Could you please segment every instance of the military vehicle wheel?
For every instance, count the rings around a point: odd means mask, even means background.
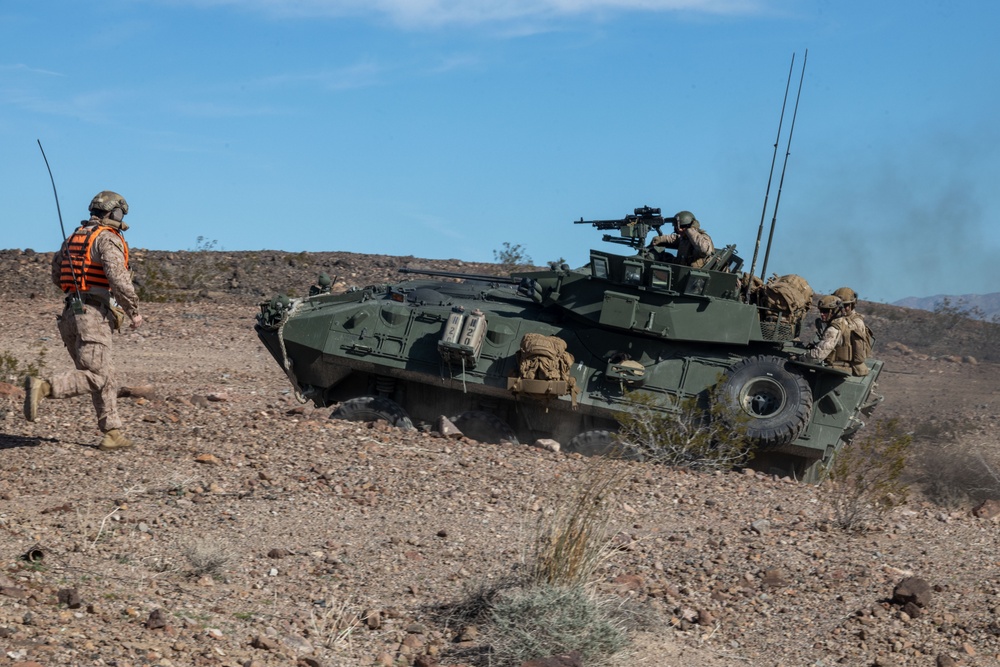
[[[461,431],[464,436],[479,442],[495,444],[506,442],[513,444],[520,444],[514,431],[507,423],[495,415],[484,411],[468,411],[448,419]]]
[[[614,433],[606,430],[592,430],[583,432],[573,437],[561,450],[566,453],[578,453],[585,456],[599,456],[610,455],[617,445]]]
[[[734,422],[740,423],[744,416],[750,418],[745,427],[749,438],[760,446],[776,446],[789,443],[799,436],[806,426],[811,415],[813,400],[811,391],[805,378],[786,369],[784,359],[769,355],[759,355],[742,360],[727,370],[719,388],[719,398],[725,401],[735,416]]]
[[[396,427],[406,430],[413,430],[414,426],[410,418],[404,410],[392,400],[383,397],[373,396],[363,396],[344,401],[330,415],[330,419],[342,419],[352,421],[370,422],[379,420],[383,420]]]

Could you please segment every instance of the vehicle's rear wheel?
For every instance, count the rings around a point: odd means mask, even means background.
[[[514,430],[502,419],[491,413],[483,411],[467,411],[448,419],[461,431],[464,436],[480,442],[496,444],[503,442],[514,444],[520,444]]]
[[[813,399],[808,383],[804,377],[787,369],[783,358],[770,355],[759,355],[741,360],[727,371],[719,387],[719,399],[725,402],[730,412],[730,421],[736,427],[745,429],[747,437],[760,446],[775,446],[787,444],[796,439],[806,427],[812,411]]]
[[[414,429],[413,423],[403,408],[393,401],[387,398],[376,396],[363,396],[344,401],[331,413],[330,418],[364,422],[383,420],[393,426],[406,430]]]

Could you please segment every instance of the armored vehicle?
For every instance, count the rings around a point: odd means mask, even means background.
[[[604,240],[631,250],[623,254],[594,249],[586,266],[573,270],[565,264],[500,277],[402,268],[409,279],[333,293],[322,285],[303,298],[277,297],[261,304],[255,332],[289,378],[298,398],[320,407],[336,405],[331,417],[368,421],[382,419],[401,428],[432,424],[445,415],[466,435],[478,441],[525,443],[548,437],[561,443],[563,452],[601,453],[613,446],[617,415],[636,407],[633,391],[654,396],[656,409],[677,410],[685,399],[710,395],[747,419],[747,434],[758,447],[753,467],[815,480],[840,446],[857,432],[881,398],[874,390],[883,362],[869,358],[866,376],[856,376],[832,367],[801,361],[804,307],[797,309],[767,284],[741,271],[743,262],[732,245],[716,250],[697,269],[645,246],[646,235],[667,221],[656,208],[642,207],[620,220],[576,221],[609,231]]]

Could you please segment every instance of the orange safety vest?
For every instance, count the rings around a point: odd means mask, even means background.
[[[77,289],[82,292],[86,292],[92,287],[99,287],[110,290],[110,284],[101,263],[93,261],[92,248],[94,241],[101,232],[109,231],[118,236],[122,243],[124,254],[125,269],[129,269],[129,255],[128,246],[121,232],[114,227],[103,225],[81,226],[67,239],[61,261],[60,276],[60,288],[67,293]]]

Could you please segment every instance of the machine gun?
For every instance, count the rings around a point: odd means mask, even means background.
[[[645,240],[650,231],[655,230],[659,235],[662,224],[672,224],[676,219],[662,217],[660,208],[654,208],[646,206],[633,209],[635,213],[626,215],[622,220],[577,220],[573,224],[590,224],[600,230],[620,229],[620,237],[609,234],[603,235],[603,241],[625,245],[637,250],[643,249],[646,244]]]

